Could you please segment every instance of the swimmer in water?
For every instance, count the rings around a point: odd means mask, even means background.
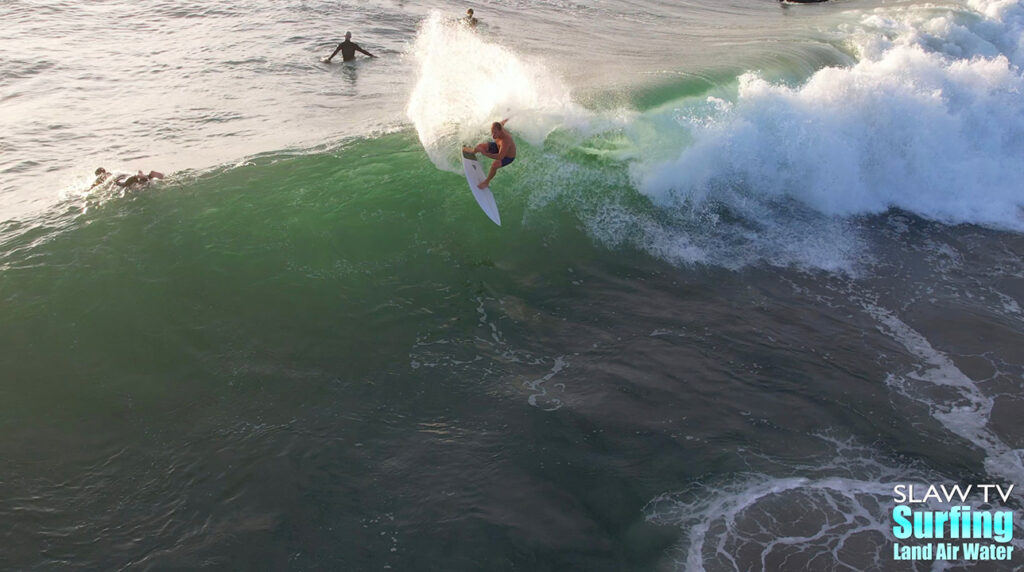
[[[362,53],[369,57],[373,58],[377,57],[363,49],[357,44],[350,40],[352,35],[351,32],[346,32],[344,41],[337,46],[336,50],[325,60],[325,63],[330,63],[333,58],[341,51],[344,63],[355,60],[355,54],[357,51]]]

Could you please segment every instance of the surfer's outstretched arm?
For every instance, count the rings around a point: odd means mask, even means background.
[[[355,48],[360,52],[370,57],[376,58],[377,57],[365,50],[360,47]]]

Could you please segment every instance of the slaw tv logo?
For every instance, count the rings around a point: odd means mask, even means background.
[[[1013,559],[1015,547],[1010,544],[1014,533],[1014,511],[1006,507],[1015,485],[985,484],[963,485],[928,485],[898,484],[893,487],[893,497],[896,504],[892,511],[894,543],[893,560],[942,561],[1009,561]],[[993,508],[997,502],[1002,508]]]

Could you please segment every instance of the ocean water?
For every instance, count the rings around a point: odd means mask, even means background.
[[[1009,570],[1024,565],[1019,517],[1012,563],[900,564],[892,560],[892,489],[896,483],[1024,483],[1024,3],[1009,0],[915,1],[845,0],[800,6],[771,0],[426,2],[216,2],[7,0],[0,10],[0,463],[0,569],[588,570]],[[492,183],[504,226],[491,224],[470,197],[458,163],[458,145],[483,141],[490,121],[507,117],[520,154]],[[120,172],[163,170],[168,178],[142,191],[90,185],[97,166]],[[323,64],[345,32],[379,58]],[[470,5],[481,22],[475,32],[453,23]]]

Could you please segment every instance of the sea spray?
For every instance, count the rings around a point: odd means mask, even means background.
[[[406,111],[426,152],[437,167],[456,172],[455,161],[459,145],[475,142],[484,137],[491,122],[511,117],[510,127],[516,135],[535,145],[539,145],[553,128],[572,121],[572,116],[584,113],[573,101],[569,88],[541,63],[521,55],[485,35],[483,31],[474,31],[458,23],[446,21],[435,11],[422,25],[411,48],[418,76]]]

